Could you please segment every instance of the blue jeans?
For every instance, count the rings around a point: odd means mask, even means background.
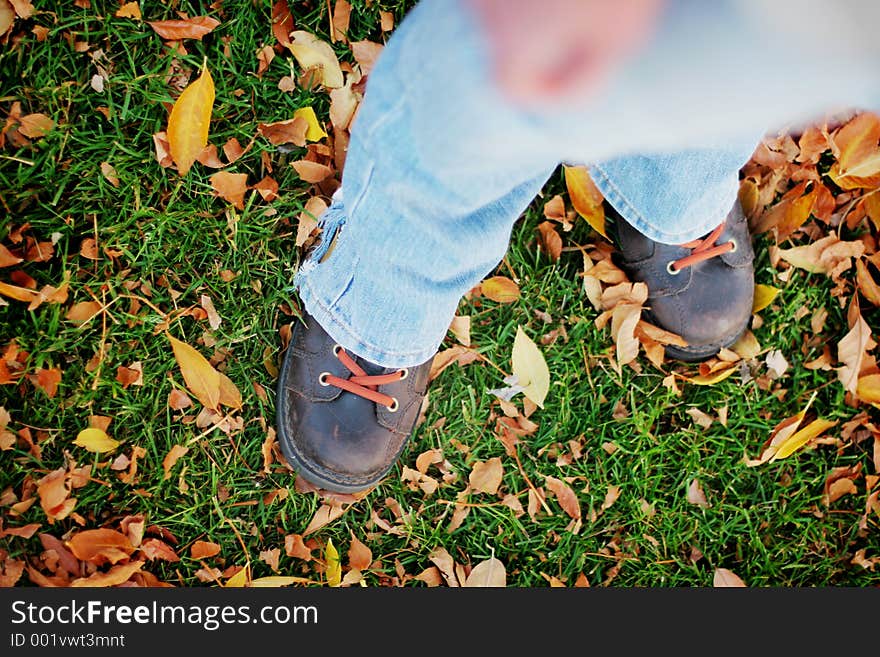
[[[765,132],[836,108],[827,97],[827,82],[832,79],[838,107],[868,106],[877,95],[876,62],[834,61],[831,73],[819,47],[814,61],[804,47],[793,47],[777,34],[762,34],[762,20],[751,21],[733,3],[673,2],[652,40],[616,74],[604,93],[569,106],[529,112],[508,103],[491,81],[485,44],[476,24],[460,0],[422,0],[399,25],[370,75],[365,96],[353,126],[342,184],[321,219],[322,241],[296,273],[295,283],[306,309],[342,347],[385,367],[412,367],[431,358],[443,340],[461,297],[495,268],[507,250],[512,226],[560,162],[587,164],[606,199],[636,228],[655,241],[680,244],[703,235],[722,222],[737,197],[738,173]]]

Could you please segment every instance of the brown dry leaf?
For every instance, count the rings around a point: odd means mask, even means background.
[[[603,201],[604,197],[595,185],[585,166],[564,166],[564,175],[567,189],[572,205],[578,213],[588,222],[591,227],[607,239]]]
[[[294,21],[287,0],[279,0],[272,6],[272,31],[279,44],[286,47],[290,45],[290,34],[294,29]]]
[[[67,482],[66,470],[62,467],[46,475],[37,482],[37,493],[40,499],[41,506],[51,522],[65,518],[73,510],[76,500],[68,497],[71,491]]]
[[[858,115],[833,134],[831,138],[837,161],[831,168],[828,174],[837,185],[844,189],[854,189],[864,187],[877,187],[880,183],[880,150],[877,145],[880,140],[880,116],[869,111]]]
[[[171,476],[171,470],[179,459],[189,452],[189,448],[182,445],[175,444],[169,451],[163,459],[162,465],[164,472],[163,480],[168,480]]]
[[[307,160],[300,160],[291,163],[291,167],[295,170],[302,180],[311,183],[320,183],[333,175],[333,170],[327,165]]]
[[[145,563],[141,561],[137,561],[122,565],[115,566],[105,573],[97,572],[88,577],[73,580],[70,585],[72,587],[108,587],[120,585],[128,581],[134,573],[138,572]]]
[[[54,121],[49,117],[41,113],[35,113],[20,117],[19,121],[20,125],[18,129],[19,132],[29,138],[36,139],[43,137],[54,127]]]
[[[220,373],[195,349],[166,333],[166,336],[172,344],[174,354],[188,389],[205,407],[214,410],[218,409],[220,401]]]
[[[331,39],[333,42],[342,41],[347,41],[347,34],[350,20],[351,6],[347,0],[336,0],[332,15],[331,28]]]
[[[738,576],[728,569],[722,568],[716,568],[713,577],[713,587],[717,588],[730,587],[746,587],[746,585]]]
[[[580,519],[582,514],[579,502],[577,496],[571,487],[563,481],[547,475],[545,478],[545,483],[548,489],[554,493],[560,505],[567,515],[574,519]]]
[[[389,32],[393,30],[394,26],[394,16],[392,12],[388,11],[380,11],[380,27],[383,32]]]
[[[162,560],[170,562],[179,562],[180,558],[176,553],[171,546],[157,538],[150,538],[142,542],[139,548],[144,556],[149,560]]]
[[[268,175],[251,187],[260,194],[264,201],[269,202],[276,201],[279,197],[278,192],[279,186],[276,180]]]
[[[219,554],[221,547],[216,543],[197,540],[192,545],[190,549],[191,558],[196,559],[203,559],[212,557]]]
[[[880,306],[880,287],[874,279],[869,270],[864,260],[860,259],[856,261],[857,279],[857,284],[859,289],[865,298],[871,303],[876,306]]]
[[[347,508],[339,504],[334,504],[322,503],[313,516],[302,535],[305,536],[317,530],[342,516]]]
[[[152,134],[155,151],[155,158],[161,167],[166,168],[170,167],[174,162],[174,161],[171,155],[167,132],[163,131]]]
[[[114,564],[128,557],[134,552],[135,548],[127,536],[118,531],[106,528],[100,528],[78,532],[72,536],[70,540],[66,541],[66,545],[77,559],[100,565],[107,563]]]
[[[35,386],[43,391],[50,398],[54,398],[61,380],[62,374],[60,368],[41,368],[36,373],[36,375],[31,377],[32,382]]]
[[[352,533],[351,543],[348,552],[349,567],[362,571],[368,569],[372,563],[372,551]]]
[[[23,258],[15,255],[0,243],[0,268],[13,266],[22,262]]]
[[[877,346],[871,335],[871,329],[859,313],[855,324],[847,334],[838,343],[838,359],[843,365],[836,370],[838,379],[847,391],[856,394],[862,367],[870,351]]]
[[[200,40],[215,29],[221,22],[209,16],[198,16],[185,19],[179,19],[160,21],[146,21],[149,26],[161,37],[166,40],[175,41],[186,39],[193,39]]]
[[[247,190],[247,174],[242,173],[238,174],[224,171],[220,171],[212,175],[210,178],[211,185],[217,195],[233,204],[234,207],[240,210],[244,210],[244,196]]]
[[[287,556],[308,561],[312,560],[311,549],[306,546],[302,535],[298,534],[290,534],[285,537],[285,552]]]
[[[614,503],[619,498],[621,491],[620,487],[616,485],[610,485],[603,502],[601,506],[601,510],[605,510],[611,507]]]
[[[555,228],[553,222],[545,221],[536,226],[539,233],[539,246],[542,252],[546,254],[552,261],[559,261],[562,251],[562,240]]]
[[[306,145],[306,137],[309,127],[308,121],[302,117],[297,117],[287,120],[270,123],[258,123],[258,132],[275,146],[290,143],[302,147]]]
[[[296,246],[300,247],[304,245],[315,228],[317,227],[318,219],[328,207],[326,202],[321,198],[317,196],[311,196],[305,204],[304,211],[300,213],[298,220],[297,234],[295,242]]]
[[[291,41],[286,46],[292,53],[301,67],[305,70],[314,69],[317,74],[317,82],[330,89],[342,87],[344,83],[342,71],[337,58],[331,46],[314,35],[308,32],[299,30],[290,33]]]
[[[225,165],[219,158],[217,148],[214,144],[207,144],[197,156],[195,160],[207,167],[215,169],[222,169]]]
[[[637,357],[639,349],[639,342],[635,335],[635,330],[641,316],[642,309],[640,305],[625,303],[614,307],[612,314],[611,334],[616,346],[615,356],[620,367],[631,362]]]
[[[470,316],[460,316],[456,315],[451,322],[449,329],[456,338],[459,343],[466,347],[471,347],[470,334],[471,320]]]
[[[473,567],[463,585],[465,587],[506,587],[506,572],[504,564],[496,558],[492,557],[479,563]]]
[[[85,322],[91,319],[103,310],[103,305],[96,301],[89,301],[87,302],[81,302],[73,305],[65,315],[66,320],[79,323]]]
[[[169,393],[168,402],[169,407],[173,410],[182,410],[192,406],[192,400],[186,393],[176,387]]]
[[[479,461],[475,463],[469,476],[469,482],[470,488],[476,492],[481,492],[495,495],[502,481],[503,475],[503,466],[500,458],[494,457],[484,461]]]
[[[482,295],[490,299],[499,303],[511,303],[520,298],[520,290],[517,284],[512,280],[503,276],[496,276],[485,279],[481,282],[480,287]]]
[[[119,18],[131,18],[137,21],[142,20],[142,14],[138,2],[127,2],[116,11],[114,15]]]
[[[263,46],[257,53],[258,67],[256,76],[259,80],[269,67],[275,56],[275,50],[270,46]]]
[[[187,86],[175,102],[169,117],[167,135],[171,157],[176,165],[181,176],[185,176],[207,144],[215,90],[213,80],[206,65],[199,78]]]
[[[15,21],[15,12],[8,0],[0,0],[0,37],[8,31]]]
[[[359,65],[363,75],[369,75],[373,68],[384,47],[382,44],[364,40],[364,41],[353,42],[350,44],[353,56],[355,60]]]
[[[117,373],[116,380],[123,385],[123,389],[127,389],[130,385],[143,385],[143,379],[142,362],[137,362],[129,366],[119,366],[117,369]]]
[[[232,409],[239,410],[242,406],[242,397],[241,393],[232,381],[224,373],[218,373],[220,382],[220,392],[219,403]]]
[[[801,183],[785,194],[780,201],[768,209],[756,220],[749,225],[753,234],[760,234],[770,230],[775,230],[777,243],[784,241],[807,220],[813,211],[817,198],[818,192],[814,187],[807,192],[807,181]]]
[[[700,483],[697,479],[693,479],[688,487],[687,496],[687,501],[692,504],[705,508],[710,506]]]
[[[347,130],[349,127],[360,101],[360,95],[354,92],[353,85],[357,80],[357,76],[349,74],[344,86],[330,91],[330,99],[331,103],[329,113],[331,124],[336,128],[340,130]]]
[[[247,148],[243,148],[237,138],[231,136],[224,145],[223,148],[224,154],[228,162],[231,164],[238,160],[241,156],[249,150],[250,146]]]
[[[200,304],[205,311],[206,312],[209,325],[212,330],[216,330],[221,325],[222,321],[210,297],[204,294],[200,295]]]
[[[455,564],[454,560],[447,550],[443,547],[437,547],[429,554],[429,558],[440,571],[449,587],[459,587],[459,582],[455,572]]]
[[[107,162],[100,162],[100,168],[102,175],[113,187],[118,188],[120,183],[117,173],[114,167]]]

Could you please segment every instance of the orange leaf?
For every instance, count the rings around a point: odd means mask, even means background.
[[[141,561],[137,561],[122,565],[115,566],[105,573],[97,572],[89,577],[76,579],[71,582],[70,587],[108,587],[115,586],[127,582],[133,574],[140,570],[145,563]]]
[[[176,387],[169,393],[168,402],[169,407],[173,410],[181,410],[192,406],[192,401],[186,393]]]
[[[483,295],[490,299],[499,303],[511,303],[520,298],[520,290],[516,283],[507,277],[499,276],[495,276],[482,281],[480,286]]]
[[[142,20],[142,16],[138,2],[127,2],[118,9],[115,14],[115,17],[123,18],[127,17],[138,21]]]
[[[333,170],[326,165],[306,160],[299,160],[290,164],[303,180],[310,183],[319,183],[333,175]]]
[[[372,555],[371,550],[352,533],[352,538],[348,553],[349,566],[354,569],[363,570],[368,569],[372,562]]]
[[[259,134],[266,138],[274,145],[281,145],[289,143],[302,147],[306,145],[306,136],[309,129],[309,124],[306,117],[298,116],[288,120],[270,123],[258,123],[258,130]]]
[[[244,210],[244,196],[247,189],[247,174],[237,174],[224,171],[221,171],[211,175],[210,180],[212,187],[219,196],[233,204],[238,210]]]
[[[217,555],[220,551],[220,545],[215,543],[198,540],[193,543],[191,547],[191,557],[194,559],[199,559],[208,558]]]
[[[39,293],[28,289],[0,282],[0,295],[5,296],[20,301],[32,303],[40,297]]]
[[[4,246],[0,243],[0,267],[6,267],[13,266],[23,261],[23,259],[13,254]]]
[[[562,242],[561,238],[555,229],[552,223],[547,220],[537,226],[539,234],[539,242],[541,250],[554,261],[560,260],[562,249]]]
[[[200,40],[206,35],[213,31],[221,22],[208,16],[199,16],[186,19],[180,19],[160,21],[147,21],[151,28],[162,38],[168,40],[172,40],[193,39]]]
[[[41,368],[32,379],[32,382],[39,388],[44,391],[49,398],[53,398],[57,394],[57,389],[62,377],[61,369],[57,368]]]
[[[857,279],[858,288],[869,302],[876,306],[880,306],[880,288],[869,271],[865,262],[861,259],[856,261]]]
[[[272,202],[278,198],[279,185],[273,178],[267,175],[261,180],[252,187],[254,188],[266,202]]]
[[[62,467],[46,475],[37,482],[37,492],[40,498],[41,506],[49,518],[59,519],[57,513],[62,504],[66,501],[70,493],[66,478],[66,470]]]
[[[0,36],[6,33],[15,21],[15,13],[12,7],[7,0],[0,0]]]
[[[76,558],[97,564],[110,563],[114,564],[123,559],[127,558],[134,552],[135,548],[127,536],[118,531],[106,528],[99,528],[76,533],[65,543]]]
[[[838,359],[843,365],[837,369],[838,378],[848,392],[856,394],[859,377],[861,373],[862,364],[868,354],[877,344],[872,337],[870,327],[859,313],[856,322],[849,332],[838,343]]]
[[[174,104],[169,117],[167,133],[171,156],[176,165],[181,176],[185,176],[207,143],[211,116],[215,93],[214,83],[206,65],[200,77],[183,91]]]
[[[34,139],[42,137],[50,131],[54,125],[54,121],[44,114],[37,113],[24,116],[19,119],[20,123],[19,131],[26,136]]]
[[[290,45],[290,34],[294,29],[294,22],[288,5],[287,0],[279,0],[272,6],[272,30],[275,37],[280,44],[286,47]]]
[[[356,61],[360,66],[363,75],[369,75],[384,47],[382,44],[366,41],[357,41],[350,44],[353,56]]]
[[[545,478],[545,484],[549,490],[553,492],[563,510],[573,519],[580,519],[582,514],[579,502],[577,496],[571,487],[563,481],[547,475]]]
[[[151,538],[144,541],[140,546],[140,550],[147,559],[152,560],[158,559],[173,562],[177,562],[181,560],[176,553],[167,543],[155,538]]]
[[[178,460],[188,452],[190,448],[180,445],[174,445],[165,456],[162,464],[164,472],[163,480],[168,480],[171,476],[171,470]]]
[[[168,338],[172,345],[176,359],[188,389],[203,405],[212,410],[216,410],[220,404],[221,389],[220,374],[201,354],[192,347],[166,333]]]
[[[475,463],[469,476],[469,485],[474,491],[491,494],[495,495],[502,481],[503,473],[503,467],[500,458],[494,457],[484,461],[479,461]]]

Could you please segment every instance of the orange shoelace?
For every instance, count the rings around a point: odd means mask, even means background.
[[[343,379],[327,372],[322,373],[319,377],[319,384],[327,386],[333,386],[387,407],[392,413],[398,409],[398,402],[395,398],[377,391],[377,386],[395,382],[403,379],[409,374],[405,368],[391,373],[379,375],[368,375],[343,348],[336,346],[333,352],[339,360],[352,374],[349,378]]]
[[[722,244],[715,244],[726,226],[723,222],[717,227],[705,238],[691,241],[679,246],[692,249],[691,254],[671,262],[669,266],[672,272],[676,273],[687,267],[692,266],[721,255],[735,250],[736,246],[735,241],[729,241]]]

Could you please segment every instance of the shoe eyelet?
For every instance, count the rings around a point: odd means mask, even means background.
[[[731,238],[733,239],[728,240],[727,244],[728,243],[732,245],[732,247],[728,253],[734,253],[738,250],[738,245],[735,239]]]
[[[401,381],[407,378],[408,376],[408,368],[403,368],[405,369],[399,370],[401,374],[399,381],[400,380]]]
[[[392,398],[392,403],[391,405],[386,407],[387,409],[390,413],[396,413],[399,409],[399,403],[397,399],[396,398]]]
[[[318,381],[320,385],[326,387],[330,385],[327,379],[331,374],[330,372],[323,372],[318,376]]]
[[[342,346],[338,344],[334,344],[332,351],[334,356],[338,356],[338,355],[342,350],[343,352],[343,348]]]
[[[667,273],[674,276],[680,274],[682,270],[678,269],[674,268],[675,261],[671,261],[667,264],[666,269]]]

